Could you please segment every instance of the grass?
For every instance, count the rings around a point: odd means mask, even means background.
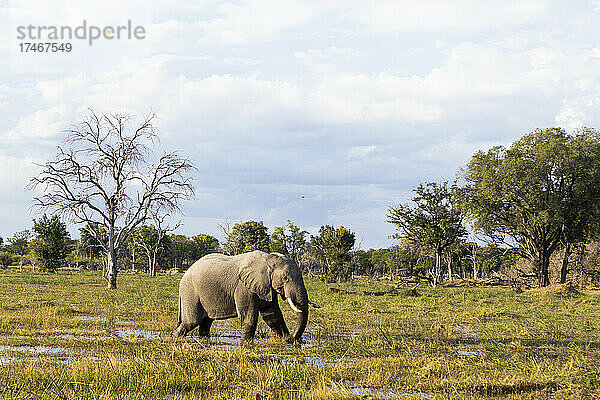
[[[303,346],[292,346],[272,337],[262,320],[253,347],[239,349],[239,320],[215,321],[210,341],[193,336],[179,341],[169,337],[176,324],[178,275],[160,275],[152,279],[143,274],[120,273],[118,291],[108,291],[98,273],[70,271],[49,274],[0,270],[0,398],[113,399],[195,399],[199,398],[298,399],[352,398],[459,399],[588,399],[600,398],[600,293],[595,291],[535,290],[518,293],[508,288],[418,288],[419,296],[372,296],[360,294],[364,290],[387,290],[391,283],[360,280],[345,284],[326,284],[314,278],[306,278],[310,298],[324,307],[311,312]],[[331,285],[357,294],[331,293]],[[282,303],[286,320],[293,321],[293,313]]]

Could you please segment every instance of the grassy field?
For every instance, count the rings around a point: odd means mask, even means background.
[[[118,291],[108,291],[98,273],[61,271],[56,274],[5,272],[0,270],[0,398],[89,399],[193,399],[210,398],[289,399],[358,398],[451,399],[563,399],[600,398],[600,292],[588,291],[573,295],[556,290],[533,290],[520,293],[504,288],[418,288],[420,296],[408,296],[402,289],[397,296],[332,293],[329,288],[333,286],[349,291],[390,289],[390,282],[355,281],[351,284],[326,284],[315,278],[306,279],[310,298],[324,307],[311,312],[303,345],[294,347],[272,337],[262,320],[253,347],[239,349],[239,320],[215,321],[210,340],[194,337],[174,341],[169,335],[175,327],[177,310],[177,287],[180,275],[160,275],[153,279],[141,274],[120,274]],[[292,311],[282,303],[285,319],[292,322]]]

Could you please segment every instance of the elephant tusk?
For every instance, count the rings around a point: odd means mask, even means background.
[[[308,301],[309,305],[310,305],[315,308],[321,308],[321,306],[309,300]]]
[[[290,306],[295,312],[300,313],[301,313],[301,310],[296,307],[293,303],[291,299],[288,296],[287,300]]]

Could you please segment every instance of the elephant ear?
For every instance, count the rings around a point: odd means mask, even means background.
[[[270,302],[272,301],[272,292],[270,274],[270,269],[266,257],[259,252],[255,251],[247,255],[239,265],[239,277],[243,284],[252,292],[256,294],[260,298],[265,301]]]

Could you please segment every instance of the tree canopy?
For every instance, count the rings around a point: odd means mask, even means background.
[[[271,251],[283,254],[295,260],[299,264],[300,257],[305,250],[307,243],[305,237],[309,232],[302,230],[288,219],[286,225],[282,226],[276,226],[272,235],[271,236]]]
[[[39,219],[34,221],[33,230],[36,235],[33,247],[33,256],[37,263],[43,268],[51,272],[55,272],[60,267],[64,266],[68,255],[72,248],[73,243],[68,232],[65,224],[55,215],[49,217],[45,214]]]
[[[550,283],[548,268],[551,256],[562,244],[581,241],[592,236],[596,232],[600,204],[600,135],[594,130],[584,129],[571,135],[560,128],[537,129],[516,141],[508,148],[496,146],[487,151],[478,151],[465,168],[464,175],[467,184],[463,193],[464,207],[475,228],[503,243],[514,247],[534,264],[539,284],[544,287]]]
[[[255,250],[261,250],[266,252],[270,252],[270,237],[267,231],[268,227],[264,226],[263,221],[256,221],[250,220],[242,223],[238,223],[234,225],[230,233],[227,234],[226,241],[223,246],[223,250],[227,253],[233,255]]]
[[[325,225],[320,228],[318,236],[311,236],[310,247],[310,251],[323,267],[326,279],[330,281],[344,281],[350,279],[353,271],[352,258],[351,251],[355,243],[355,234],[348,229],[342,226],[336,228],[329,225]]]
[[[433,182],[427,182],[414,189],[415,195],[412,199],[413,204],[401,204],[388,208],[387,221],[395,225],[399,232],[395,237],[404,238],[418,245],[426,247],[433,251],[435,255],[435,265],[433,275],[434,284],[441,280],[442,276],[441,261],[443,252],[467,234],[466,229],[463,224],[463,216],[458,206],[454,188],[448,186],[448,181],[440,184]]]

